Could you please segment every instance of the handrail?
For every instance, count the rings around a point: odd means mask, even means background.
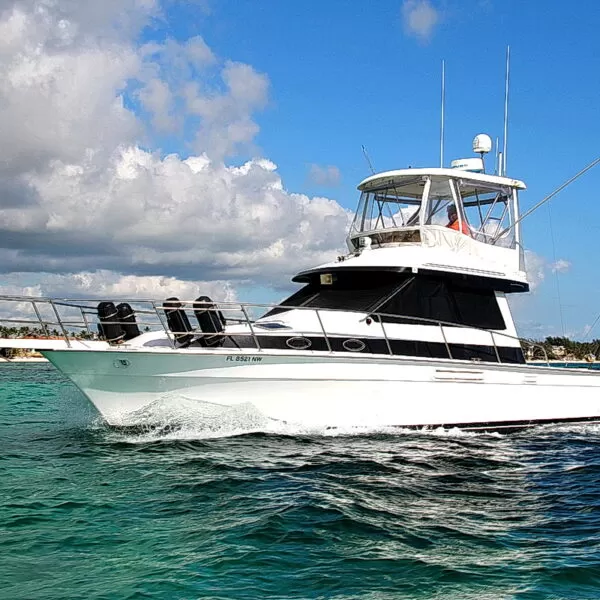
[[[493,331],[490,331],[490,335],[492,340],[492,342],[495,352],[497,360],[497,362],[501,362],[500,356],[497,345],[496,344]]]
[[[329,352],[332,352],[332,349],[330,341],[328,336],[327,335],[326,331],[319,313],[319,309],[315,309],[315,312],[325,339],[327,347]]]
[[[379,324],[380,323],[385,340],[389,355],[393,355],[393,353],[391,345],[382,319],[378,319]]]
[[[154,311],[158,317],[159,321],[169,340],[171,344],[172,348],[176,349],[176,342],[174,333],[178,332],[171,332],[168,327],[168,325],[165,321],[163,317],[157,309],[155,301],[150,301]],[[140,323],[143,324],[145,323]]]
[[[0,302],[30,303],[36,316],[34,320],[23,318],[0,318],[0,323],[39,325],[48,336],[49,327],[58,327],[70,348],[72,336],[67,328],[81,328],[93,335],[86,315],[97,316],[96,305],[102,299],[55,299],[43,297],[0,295]],[[261,350],[259,339],[247,309],[265,309],[282,308],[286,311],[293,310],[314,311],[329,352],[332,350],[330,339],[321,317],[322,312],[341,313],[352,313],[363,316],[366,312],[353,309],[323,308],[260,303],[216,302],[199,303],[195,301],[181,301],[181,305],[188,308],[205,304],[208,311],[237,312],[243,313],[244,319],[229,319],[247,325],[258,350]],[[490,334],[497,361],[502,363],[495,336],[500,336],[534,348],[541,349],[546,363],[549,364],[548,354],[544,346],[530,340],[499,331],[447,321],[413,316],[371,312],[367,314],[381,325],[381,329],[389,354],[393,354],[384,323],[384,318],[400,319],[418,324],[439,326],[443,342],[450,358],[453,358],[444,327],[451,327],[483,332]],[[170,330],[161,312],[163,307],[158,306],[156,300],[142,299],[134,299],[122,300],[139,307],[134,310],[137,315],[151,315],[155,321],[137,321],[138,326],[160,326],[171,341],[172,345],[176,347],[175,334],[189,332],[176,332]],[[60,316],[58,307],[80,310],[83,322],[77,322]],[[38,305],[48,304],[57,320],[43,319]],[[193,330],[194,336],[215,335],[205,333],[199,330]],[[105,323],[120,324],[120,320]],[[143,307],[150,304],[150,308]]]
[[[63,322],[61,322],[60,316],[56,307],[56,306],[52,300],[50,300],[50,304],[57,318],[58,324],[60,327],[63,333],[66,343],[69,348],[71,347],[71,343],[66,330]]]
[[[443,327],[444,326],[440,323],[439,325],[443,340],[450,359],[453,359],[452,355],[451,350],[446,337]]]
[[[241,305],[241,308],[249,328],[257,349],[259,352],[261,349],[260,344],[252,325],[252,323],[249,318],[248,314],[246,310],[245,305]]]
[[[41,315],[37,306],[36,302],[32,302],[32,306],[35,312],[38,319],[42,325],[42,329],[43,328],[46,335],[49,335],[46,327],[42,321],[41,316]]]

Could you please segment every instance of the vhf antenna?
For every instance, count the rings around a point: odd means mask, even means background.
[[[376,174],[367,151],[364,145],[361,146],[363,154],[370,170],[372,174]]]
[[[442,60],[441,83],[441,112],[440,135],[440,168],[443,168],[444,150],[444,136],[445,114],[445,62],[446,61]]]
[[[505,93],[504,112],[503,148],[502,156],[500,160],[500,176],[506,176],[507,154],[507,143],[508,121],[509,84],[510,64],[510,46],[507,46],[506,59]]]

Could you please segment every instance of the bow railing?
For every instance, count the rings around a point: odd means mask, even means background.
[[[481,332],[489,337],[496,362],[503,362],[499,347],[507,347],[496,341],[507,340],[519,343],[523,351],[531,350],[530,358],[535,359],[537,353],[549,365],[548,355],[544,346],[531,340],[492,330],[456,323],[421,317],[383,313],[368,313],[364,311],[257,303],[178,301],[179,307],[186,313],[197,309],[224,316],[227,325],[237,324],[246,326],[247,330],[232,332],[226,330],[216,335],[232,338],[251,336],[255,350],[260,351],[264,349],[261,340],[266,336],[280,335],[287,330],[297,337],[310,335],[322,336],[327,352],[335,352],[332,340],[342,337],[355,338],[350,332],[335,332],[326,328],[324,316],[330,313],[356,314],[360,321],[369,321],[381,327],[380,334],[360,335],[363,339],[384,341],[387,354],[397,356],[393,351],[392,342],[385,324],[391,320],[405,324],[424,325],[438,328],[448,358],[454,358],[447,332],[460,328]],[[37,340],[58,338],[64,340],[68,348],[72,347],[75,340],[103,340],[102,330],[108,325],[123,325],[123,321],[115,319],[101,321],[98,315],[98,304],[102,300],[92,299],[59,299],[40,297],[0,295],[0,338],[16,338]],[[149,299],[122,300],[130,305],[135,315],[135,323],[140,332],[163,331],[173,348],[183,347],[179,340],[186,335],[192,340],[201,340],[210,336],[215,336],[215,332],[204,332],[198,326],[191,329],[177,330],[170,326],[166,317],[167,303]],[[315,316],[316,330],[309,333],[296,331],[285,325],[273,328],[267,326],[271,321],[257,322],[260,314],[274,309],[285,311],[296,310],[312,312]]]

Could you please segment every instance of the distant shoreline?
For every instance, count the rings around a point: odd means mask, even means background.
[[[600,361],[589,362],[584,359],[567,360],[555,359],[550,359],[547,361],[543,359],[532,360],[526,361],[527,364],[544,364],[548,363],[571,364],[600,364]]]
[[[10,363],[17,362],[21,363],[40,362],[48,362],[48,359],[41,357],[17,357],[8,359],[4,357],[0,357],[0,363]]]

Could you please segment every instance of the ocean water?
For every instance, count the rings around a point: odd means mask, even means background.
[[[595,362],[591,363],[585,362],[553,362],[555,363],[550,363],[550,367],[551,366],[562,368],[574,368],[596,370],[600,370],[600,362]]]
[[[468,434],[457,431],[332,433],[294,431],[240,435],[243,423],[205,430],[191,420],[174,429],[125,431],[106,428],[83,397],[49,364],[0,364],[0,599],[37,599],[287,599],[320,598],[385,600],[410,598],[503,599],[600,599],[600,427],[540,428],[517,434]]]

